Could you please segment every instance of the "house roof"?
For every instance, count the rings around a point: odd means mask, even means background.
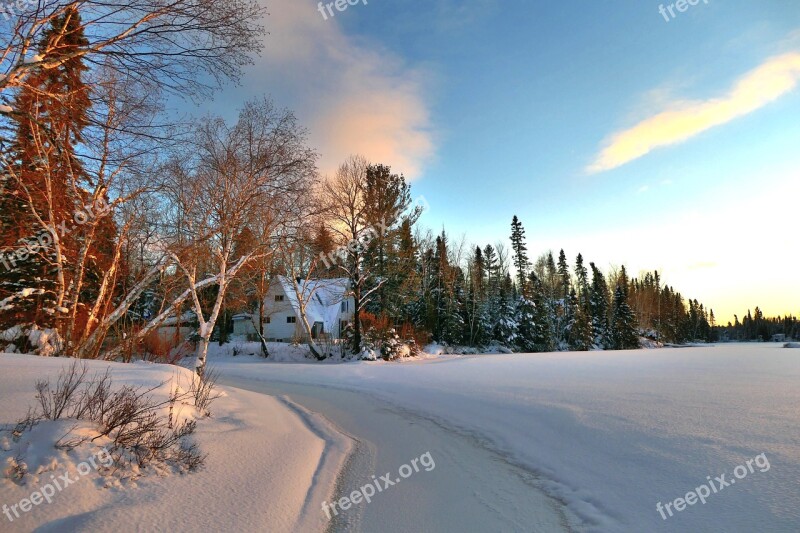
[[[317,322],[323,323],[326,331],[331,331],[335,328],[339,315],[341,302],[346,299],[350,281],[346,278],[333,278],[331,279],[317,279],[299,280],[298,285],[302,292],[301,297],[305,303],[307,321],[312,325]],[[277,280],[281,285],[288,301],[298,316],[300,315],[300,306],[291,279],[283,276],[278,276]]]

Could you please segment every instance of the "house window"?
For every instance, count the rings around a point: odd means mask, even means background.
[[[287,323],[293,324],[296,323],[296,316],[288,316],[287,319]]]
[[[344,312],[348,312],[349,310],[349,300],[345,300],[341,302],[341,311]]]
[[[270,324],[271,322],[271,317],[266,317],[264,321],[265,324]]]
[[[275,295],[275,302],[283,302],[284,300],[284,295]]]

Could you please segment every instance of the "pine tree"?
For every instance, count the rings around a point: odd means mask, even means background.
[[[499,289],[500,283],[499,275],[500,271],[499,259],[495,250],[492,245],[488,244],[484,249],[483,253],[486,277],[486,290],[489,295],[496,296]]]
[[[536,352],[539,346],[537,336],[536,307],[533,301],[522,295],[517,300],[515,308],[515,327],[514,342],[517,349],[522,352]]]
[[[505,346],[510,347],[514,346],[516,342],[516,328],[517,328],[514,303],[513,284],[510,275],[506,275],[500,284],[498,291],[493,304],[494,316],[492,316],[493,330],[493,337],[495,341]]]
[[[637,327],[635,316],[628,302],[628,298],[627,275],[623,266],[621,278],[615,290],[613,305],[612,334],[613,345],[615,349],[622,350],[639,348],[640,343],[638,338]]]
[[[570,349],[576,351],[588,351],[593,346],[592,326],[590,317],[583,308],[578,303],[576,292],[573,291],[571,298],[574,303],[573,308],[574,309],[573,318],[569,328],[569,335],[568,337]]]
[[[513,263],[517,271],[518,288],[521,293],[525,294],[525,288],[527,275],[530,265],[527,253],[527,248],[525,242],[525,230],[515,214],[512,220],[511,229],[511,239],[513,254]]]
[[[584,310],[585,314],[589,315],[589,293],[588,272],[584,265],[582,254],[579,253],[576,259],[575,268],[575,272],[577,288],[578,303]]]
[[[533,343],[535,347],[534,351],[539,352],[549,352],[555,350],[555,339],[553,335],[553,319],[551,311],[546,304],[547,299],[546,290],[540,279],[532,272],[529,276],[528,284],[529,283],[531,298],[534,308],[534,316]]]
[[[569,296],[572,288],[571,283],[571,278],[564,249],[561,249],[559,255],[557,268],[559,279],[560,295],[564,302],[569,302]]]
[[[484,294],[486,271],[486,267],[483,254],[481,248],[476,246],[473,263],[472,283],[477,299],[481,299]]]
[[[574,318],[575,307],[578,303],[570,298],[571,293],[573,293],[571,278],[564,250],[560,250],[557,267],[558,279],[558,294],[559,300],[556,306],[556,342],[561,346],[568,344],[568,329]]]
[[[57,309],[60,296],[69,285],[71,271],[57,272],[55,265],[69,266],[75,264],[79,248],[78,233],[59,234],[61,258],[56,257],[51,228],[63,223],[71,224],[75,213],[81,209],[85,200],[82,185],[88,181],[78,152],[83,139],[83,131],[89,123],[88,113],[91,106],[88,87],[83,78],[87,69],[81,56],[73,56],[76,50],[88,45],[77,8],[72,7],[65,10],[40,37],[39,50],[50,49],[49,61],[64,61],[57,67],[33,72],[16,97],[14,102],[16,126],[15,135],[7,158],[12,164],[1,172],[0,221],[2,232],[0,247],[17,251],[23,250],[28,243],[38,242],[35,253],[13,254],[12,268],[0,278],[0,299],[28,288],[35,288],[41,291],[36,298],[23,299],[15,306],[0,313],[0,329],[18,324],[34,324],[42,328],[57,326]],[[87,294],[91,297],[91,282],[102,268],[101,256],[111,251],[95,248],[90,256],[94,261],[94,269],[87,272]],[[101,245],[114,236],[115,228],[109,220],[101,229]],[[45,225],[39,222],[34,211],[44,219]]]
[[[386,314],[397,320],[397,309],[390,305],[389,296],[402,282],[403,272],[393,268],[397,266],[396,248],[394,244],[398,237],[400,226],[399,222],[407,222],[409,230],[419,217],[420,212],[414,212],[402,217],[411,205],[410,187],[406,182],[404,176],[392,173],[390,167],[385,165],[370,165],[366,171],[364,191],[364,217],[367,224],[373,229],[372,238],[363,255],[363,260],[369,271],[373,273],[373,283],[378,284],[376,297],[367,305],[367,310],[377,315]],[[365,287],[369,290],[373,287]]]
[[[589,304],[592,320],[592,326],[595,344],[602,347],[607,348],[612,345],[612,341],[609,330],[609,318],[608,314],[609,306],[609,300],[608,289],[605,278],[600,270],[596,267],[594,263],[590,263],[590,267],[592,271],[592,284],[590,290]]]

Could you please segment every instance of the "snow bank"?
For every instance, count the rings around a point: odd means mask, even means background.
[[[52,444],[73,425],[66,421],[44,423],[24,435],[24,441],[15,444],[6,434],[0,440],[3,456],[13,458],[1,467],[12,468],[17,447],[24,446],[27,466],[33,473],[24,486],[4,477],[0,481],[0,504],[11,506],[30,496],[54,476],[68,475],[77,480],[53,496],[51,503],[43,502],[11,521],[0,514],[1,531],[130,530],[133,523],[140,530],[182,531],[201,530],[293,531],[299,528],[324,529],[318,508],[333,488],[333,480],[347,453],[347,441],[331,435],[332,428],[319,421],[313,424],[283,400],[226,387],[226,395],[212,404],[213,417],[200,420],[195,436],[202,452],[208,454],[205,467],[193,474],[140,477],[134,484],[109,484],[96,470],[76,479],[81,463],[89,459],[86,449],[73,454],[55,449]],[[1,354],[0,360],[0,423],[7,427],[25,415],[34,400],[36,380],[48,377],[54,381],[62,367],[70,364],[72,360],[19,355]],[[169,385],[158,386],[189,370],[170,366],[142,363],[129,365],[90,361],[90,373],[110,368],[115,383],[157,388],[155,395],[169,395]],[[309,505],[316,506],[313,513],[306,510]],[[95,444],[101,450],[102,440]]]

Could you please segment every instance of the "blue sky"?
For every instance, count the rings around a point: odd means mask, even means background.
[[[423,223],[481,245],[508,237],[511,217],[516,213],[525,225],[532,255],[563,247],[571,261],[579,251],[602,268],[625,263],[634,274],[643,269],[661,269],[668,283],[714,308],[722,320],[758,304],[768,313],[800,313],[800,285],[798,281],[797,207],[800,195],[800,13],[795,0],[702,0],[667,23],[658,8],[673,2],[623,1],[376,0],[355,4],[325,21],[312,0],[277,0],[270,3],[264,54],[236,88],[227,89],[216,104],[226,115],[247,97],[268,93],[279,103],[296,111],[322,155],[321,170],[331,172],[348,153],[361,153],[373,160],[388,163],[411,178],[415,195],[423,194],[431,207]]]

